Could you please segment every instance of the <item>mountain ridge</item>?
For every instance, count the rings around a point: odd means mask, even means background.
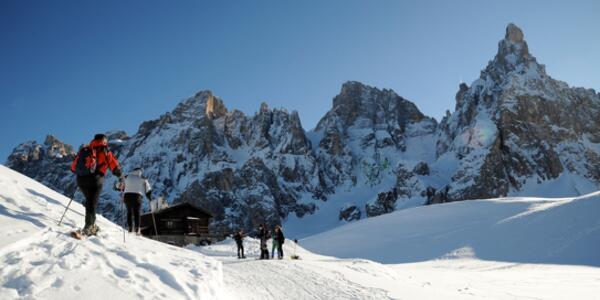
[[[304,131],[297,112],[271,108],[264,102],[253,116],[227,107],[222,100],[206,89],[180,102],[174,109],[153,120],[143,122],[132,137],[121,131],[110,132],[111,147],[127,170],[141,165],[158,192],[171,202],[188,201],[207,208],[216,215],[215,227],[229,230],[239,227],[251,229],[261,222],[274,224],[309,215],[325,214],[338,225],[353,220],[388,213],[398,209],[426,204],[523,194],[534,195],[543,193],[546,185],[563,184],[566,188],[564,193],[587,193],[598,189],[600,178],[600,118],[600,95],[591,89],[573,88],[547,75],[544,68],[530,52],[521,29],[512,23],[507,26],[505,36],[498,44],[498,52],[472,84],[461,84],[457,93],[455,110],[439,121],[422,113],[416,105],[389,89],[380,89],[354,81],[345,82],[332,101],[332,106],[311,131]],[[56,138],[51,147],[29,142],[18,146],[9,157],[7,165],[69,195],[76,190],[68,171],[61,169],[73,154]],[[110,218],[120,218],[116,194],[105,190],[100,210]],[[51,155],[53,149],[66,149],[61,157]],[[343,196],[353,190],[360,198]]]

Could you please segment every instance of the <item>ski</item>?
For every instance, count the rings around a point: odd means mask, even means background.
[[[78,240],[82,240],[84,239],[84,235],[82,234],[80,230],[78,230],[70,232],[70,236]]]

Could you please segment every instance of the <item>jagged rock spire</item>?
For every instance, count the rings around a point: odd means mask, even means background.
[[[227,110],[223,102],[223,101],[211,94],[207,96],[206,102],[205,115],[210,118],[218,118],[223,116],[227,114]]]
[[[513,23],[510,23],[507,25],[505,39],[511,41],[511,42],[516,43],[524,42],[524,35],[521,29]]]
[[[492,79],[497,82],[501,81],[505,76],[507,74],[514,71],[522,71],[528,68],[532,68],[541,75],[545,75],[545,69],[543,65],[538,64],[535,57],[530,54],[527,42],[525,41],[523,32],[518,26],[513,23],[509,23],[506,28],[505,38],[498,42],[498,51],[495,57],[482,72],[481,79],[485,79],[489,76]]]

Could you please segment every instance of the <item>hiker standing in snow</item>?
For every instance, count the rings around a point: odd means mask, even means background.
[[[244,251],[243,242],[244,234],[242,229],[241,229],[234,235],[234,239],[237,245],[237,251],[238,259],[243,259],[245,258]]]
[[[278,244],[277,233],[277,229],[278,225],[276,225],[273,230],[271,236],[272,240],[271,259],[273,259],[274,258],[276,249],[278,249],[279,245]]]
[[[118,177],[122,176],[118,161],[113,154],[108,148],[108,138],[103,134],[96,134],[94,138],[89,145],[82,147],[71,165],[71,171],[76,174],[77,185],[85,197],[85,225],[81,232],[84,235],[96,235],[100,228],[95,224],[96,214],[96,209],[104,181],[104,177],[109,167],[114,176]]]
[[[259,228],[259,232],[258,236],[260,240],[260,249],[261,254],[260,259],[269,259],[269,253],[267,243],[268,238],[269,240],[269,232],[265,224],[261,224]]]
[[[283,242],[285,242],[285,238],[283,235],[283,230],[281,230],[281,226],[277,225],[273,233],[273,248],[271,251],[271,258],[275,258],[275,249],[277,249],[277,258],[282,259],[283,259]]]
[[[132,172],[125,176],[123,189],[124,189],[124,201],[127,207],[127,223],[129,232],[134,232],[138,234],[140,233],[140,211],[144,194],[150,202],[151,200],[151,187],[147,179],[142,176],[143,169],[138,167],[132,171]]]

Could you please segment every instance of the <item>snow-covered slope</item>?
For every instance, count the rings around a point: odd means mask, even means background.
[[[514,199],[506,201],[473,201],[412,209],[369,219],[341,227],[331,235],[324,234],[301,241],[299,246],[288,240],[284,245],[286,260],[258,260],[258,241],[248,238],[245,243],[248,260],[236,260],[234,242],[229,239],[213,246],[177,248],[140,237],[127,235],[127,244],[123,244],[121,228],[101,217],[97,220],[102,229],[100,236],[81,241],[74,240],[66,234],[83,220],[83,208],[74,202],[62,227],[55,225],[69,200],[39,183],[0,165],[0,259],[0,299],[282,299],[505,299],[526,298],[559,299],[592,299],[600,293],[600,268],[585,266],[534,264],[475,260],[472,252],[462,246],[467,239],[476,253],[480,239],[472,232],[489,233],[484,229],[496,219],[499,229],[496,253],[524,254],[535,243],[547,238],[548,244],[564,246],[547,249],[567,249],[551,258],[562,257],[560,263],[569,263],[569,258],[581,253],[579,263],[596,265],[597,234],[598,222],[590,223],[590,216],[597,211],[598,195],[573,199]],[[395,261],[391,257],[413,253],[413,257],[404,261],[415,261],[439,256],[428,249],[461,249],[439,259],[407,264],[384,264],[361,258],[343,259],[311,253],[300,245],[347,256],[368,256],[381,261]],[[521,251],[508,251],[501,242],[512,232],[525,242]],[[395,232],[405,234],[408,230],[398,226],[420,226],[412,236],[398,237]],[[564,228],[556,235],[541,235],[536,231],[544,225],[555,231]],[[428,224],[428,220],[441,222],[447,229]],[[395,222],[402,213],[409,222]],[[289,255],[296,253],[302,260],[290,260]],[[415,258],[419,250],[431,254]],[[553,224],[559,218],[568,222]],[[497,208],[497,213],[484,213]],[[455,218],[469,216],[462,221]],[[550,215],[541,218],[542,212]],[[522,225],[504,226],[513,223]]]
[[[349,258],[358,257],[365,258],[385,263],[405,263],[425,261],[444,258],[468,257],[486,260],[519,263],[575,264],[579,265],[600,266],[600,191],[583,196],[572,198],[503,198],[499,199],[463,201],[408,209],[377,217],[359,221],[301,240],[305,247],[317,253]]]
[[[219,259],[223,264],[225,286],[235,299],[371,299],[389,299],[390,288],[395,280],[402,278],[385,265],[362,259],[343,260],[314,254],[296,245],[290,239],[284,245],[285,260],[257,260],[259,253],[259,241],[255,239],[245,238],[246,260],[239,260],[235,257],[236,249],[235,242],[229,239],[215,245],[189,248]],[[302,260],[292,260],[288,258],[293,254],[299,255]],[[378,281],[386,281],[385,285],[378,285]]]
[[[302,248],[303,240],[297,246],[291,241],[284,243],[284,251],[288,256],[294,252],[300,256],[302,260],[256,260],[259,244],[257,240],[246,239],[245,246],[249,257],[245,261],[235,258],[236,248],[232,239],[207,247],[190,247],[190,249],[209,255],[223,262],[223,268],[225,287],[235,299],[424,299],[596,299],[600,289],[600,268],[584,266],[538,264],[486,261],[459,255],[447,256],[443,259],[407,264],[384,264],[361,258],[343,259],[315,254]],[[378,252],[395,252],[397,248],[380,248]]]
[[[100,235],[80,242],[67,234],[83,222],[84,208],[78,203],[73,201],[61,227],[57,224],[69,200],[60,194],[27,177],[0,165],[0,242],[0,299],[210,299],[225,298],[221,263],[201,254],[132,235],[127,235],[127,243],[123,243],[123,233],[120,227],[99,216],[97,222],[101,229]]]

